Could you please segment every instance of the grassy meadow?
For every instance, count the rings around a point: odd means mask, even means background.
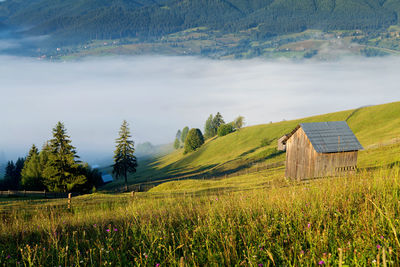
[[[161,157],[141,168],[137,176],[130,177],[132,182],[181,176],[182,180],[163,183],[145,192],[114,194],[106,193],[116,186],[109,183],[102,192],[72,198],[72,208],[67,208],[67,199],[17,199],[0,198],[0,265],[7,266],[312,266],[396,266],[400,264],[400,150],[400,103],[391,103],[296,120],[249,127],[223,137],[210,140],[198,151],[185,155],[179,150]],[[284,161],[285,153],[275,153],[276,139],[294,128],[298,123],[325,120],[346,120],[366,150],[359,152],[358,171],[353,175],[295,182],[284,178],[284,166],[279,165],[257,171],[257,164],[269,164]],[[244,166],[252,172],[225,177],[216,174],[241,170]],[[194,179],[206,174],[217,175],[217,179]]]
[[[299,183],[276,179],[262,189],[252,189],[233,192],[218,190],[210,192],[191,192],[154,190],[144,193],[111,195],[97,194],[73,198],[72,210],[66,209],[66,200],[55,200],[30,204],[28,209],[24,203],[15,204],[15,209],[2,213],[0,228],[0,264],[22,266],[211,266],[224,266],[240,265],[247,266],[263,266],[338,265],[361,266],[385,263],[394,266],[400,262],[400,245],[397,232],[400,228],[400,184],[399,179],[400,167],[369,172],[361,172],[354,176],[315,180]]]

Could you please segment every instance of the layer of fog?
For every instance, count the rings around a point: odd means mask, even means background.
[[[361,106],[395,101],[400,99],[398,71],[400,67],[400,58],[366,59],[350,59],[334,62],[314,62],[298,63],[283,61],[268,62],[261,60],[231,61],[217,61],[192,57],[165,57],[149,56],[122,58],[97,58],[76,62],[58,63],[13,57],[0,56],[0,150],[6,153],[7,159],[25,155],[32,143],[40,146],[51,137],[51,130],[58,121],[63,121],[80,155],[87,160],[111,155],[121,121],[125,118],[130,124],[134,140],[138,142],[150,141],[156,144],[172,142],[177,130],[185,126],[203,128],[204,122],[210,113],[221,112],[227,122],[239,115],[243,115],[248,125],[259,124],[354,108]]]

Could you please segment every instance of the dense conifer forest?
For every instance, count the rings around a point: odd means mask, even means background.
[[[160,37],[164,35],[196,27],[206,27],[211,31],[218,31],[222,33],[231,33],[252,30],[252,39],[263,39],[273,36],[302,31],[309,29],[332,30],[352,30],[357,29],[367,32],[375,32],[398,23],[398,14],[400,10],[400,0],[349,0],[345,1],[331,0],[205,0],[182,1],[178,0],[129,1],[125,0],[89,0],[71,1],[37,0],[33,1],[21,0],[8,0],[0,3],[0,23],[15,27],[24,28],[26,33],[37,35],[52,35],[58,44],[81,43],[88,40],[126,38],[140,38],[144,39]]]

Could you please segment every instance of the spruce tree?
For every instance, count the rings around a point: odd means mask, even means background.
[[[35,145],[33,145],[29,152],[29,153],[25,161],[24,166],[21,172],[21,185],[26,189],[38,190],[42,190],[44,188],[42,175],[43,169],[45,165],[41,164],[38,150]]]
[[[78,174],[78,163],[76,159],[79,158],[76,153],[75,147],[71,145],[70,137],[67,134],[63,123],[59,122],[53,130],[53,138],[49,142],[49,153],[47,163],[43,173],[45,186],[51,191],[62,191],[67,192],[72,190],[75,186],[83,184],[86,182],[86,176]]]
[[[183,128],[181,135],[181,142],[184,143],[185,143],[185,141],[189,131],[189,126],[188,128],[187,126]]]
[[[178,130],[176,134],[176,137],[179,141],[180,139],[182,134],[181,130]]]
[[[180,142],[178,138],[176,138],[174,142],[174,147],[175,149],[179,149],[180,147]]]
[[[128,123],[124,120],[119,132],[119,138],[116,139],[116,149],[114,153],[114,164],[112,165],[113,169],[112,173],[117,179],[120,177],[124,177],[126,191],[128,188],[127,177],[128,173],[132,173],[136,172],[137,162],[136,156],[134,154],[135,150],[134,147],[134,143],[131,139],[130,131],[128,127]]]
[[[206,121],[204,129],[204,138],[207,139],[212,137],[216,135],[216,131],[214,125],[213,116],[211,113],[210,115]]]
[[[26,156],[25,162],[29,161],[32,157],[34,155],[39,155],[39,152],[36,146],[34,145],[36,144],[33,144],[29,152],[27,158]]]
[[[225,124],[225,123],[222,116],[218,111],[217,113],[213,119],[213,125],[215,130],[215,134],[217,133],[217,129],[223,124]]]

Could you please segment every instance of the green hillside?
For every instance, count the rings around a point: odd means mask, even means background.
[[[399,149],[396,144],[400,136],[400,102],[381,105],[365,107],[358,109],[338,112],[301,119],[247,127],[223,137],[216,137],[208,141],[198,150],[192,153],[184,155],[181,149],[150,162],[146,162],[130,179],[131,183],[146,182],[152,180],[175,178],[194,178],[198,179],[218,177],[222,178],[230,174],[257,171],[257,168],[264,169],[275,167],[281,167],[281,175],[283,169],[282,165],[286,154],[276,151],[277,139],[290,131],[302,122],[314,122],[325,121],[346,120],[366,150],[360,153],[359,159],[360,167],[370,167],[379,164],[389,164],[400,159]],[[119,185],[117,181],[107,187],[109,188]],[[391,145],[395,147],[387,152],[386,147]]]

